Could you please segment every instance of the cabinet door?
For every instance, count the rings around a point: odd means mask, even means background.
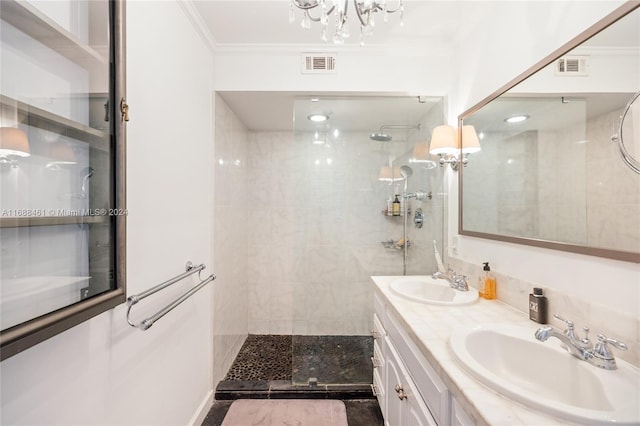
[[[433,417],[422,399],[394,347],[388,339],[386,346],[387,350],[386,363],[388,384],[386,388],[387,398],[387,417],[385,417],[385,424],[392,426],[418,426],[437,425]]]
[[[0,91],[0,236],[2,255],[0,285],[0,356],[2,360],[125,302],[126,243],[125,166],[125,122],[128,118],[125,94],[124,58],[125,0],[68,0],[46,1],[0,0],[0,73],[2,80]]]
[[[404,381],[403,375],[400,369],[399,360],[397,356],[394,356],[394,351],[388,341],[385,346],[386,350],[386,360],[387,380],[385,389],[386,397],[386,408],[385,425],[392,426],[397,426],[401,425],[401,417],[402,401],[394,387],[398,386],[402,386]]]

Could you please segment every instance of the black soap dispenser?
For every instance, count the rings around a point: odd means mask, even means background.
[[[543,294],[542,288],[534,288],[532,293],[529,296],[529,318],[533,321],[542,324],[547,324],[547,298]]]

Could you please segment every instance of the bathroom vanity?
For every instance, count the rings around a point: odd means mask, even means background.
[[[551,415],[551,410],[545,408],[535,409],[512,400],[475,379],[456,359],[451,347],[450,338],[458,330],[472,326],[481,325],[494,329],[506,326],[516,327],[532,338],[540,325],[529,320],[527,314],[497,300],[478,300],[475,304],[458,306],[446,306],[421,303],[402,296],[392,290],[391,284],[400,277],[372,277],[374,288],[374,317],[373,321],[374,353],[372,360],[374,366],[373,385],[386,425],[488,425],[497,424],[528,425],[535,424],[556,425],[567,424],[567,420]],[[555,345],[560,352],[560,341],[537,342],[533,344]],[[593,373],[612,373],[602,370]],[[585,364],[588,368],[599,369]],[[636,375],[636,367],[631,367]]]
[[[376,291],[374,297],[375,302],[373,335],[374,339],[374,356],[372,360],[374,367],[373,385],[386,425],[460,425],[469,426],[477,424],[474,418],[465,413],[456,399],[452,395],[432,364],[427,360],[422,352],[410,337],[399,316],[382,293]],[[373,277],[375,281],[384,277]]]

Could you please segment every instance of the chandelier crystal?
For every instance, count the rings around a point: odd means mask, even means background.
[[[313,22],[321,22],[321,37],[322,41],[328,41],[328,37],[330,18],[333,13],[335,20],[334,32],[332,38],[334,44],[343,44],[350,36],[348,18],[348,0],[290,0],[289,22],[294,23],[296,19],[295,7],[303,11],[303,16],[300,24],[303,29],[310,29]],[[399,11],[400,17],[400,25],[403,26],[403,14],[404,10],[403,1],[399,0],[396,8],[389,8],[387,0],[353,0],[355,14],[360,25],[360,45],[364,45],[364,39],[373,34],[373,29],[375,25],[375,14],[381,11],[384,23],[388,22],[388,15]]]

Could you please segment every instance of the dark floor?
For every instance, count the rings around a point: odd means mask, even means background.
[[[384,421],[376,399],[351,399],[343,401],[346,407],[348,426],[380,426],[384,425]],[[213,405],[201,426],[220,426],[229,408],[233,401],[214,401]]]
[[[275,335],[249,335],[226,376],[224,381],[260,381],[289,380],[298,385],[313,383],[324,384],[371,384],[372,376],[372,364],[370,359],[373,354],[373,338],[369,336],[327,336]]]
[[[373,338],[368,336],[302,336],[280,335],[249,335],[223,381],[216,388],[214,403],[202,426],[220,425],[233,400],[249,398],[279,398],[332,399],[342,400],[346,407],[349,426],[374,426],[383,425],[382,415],[371,387],[373,372],[371,358],[373,354]]]

